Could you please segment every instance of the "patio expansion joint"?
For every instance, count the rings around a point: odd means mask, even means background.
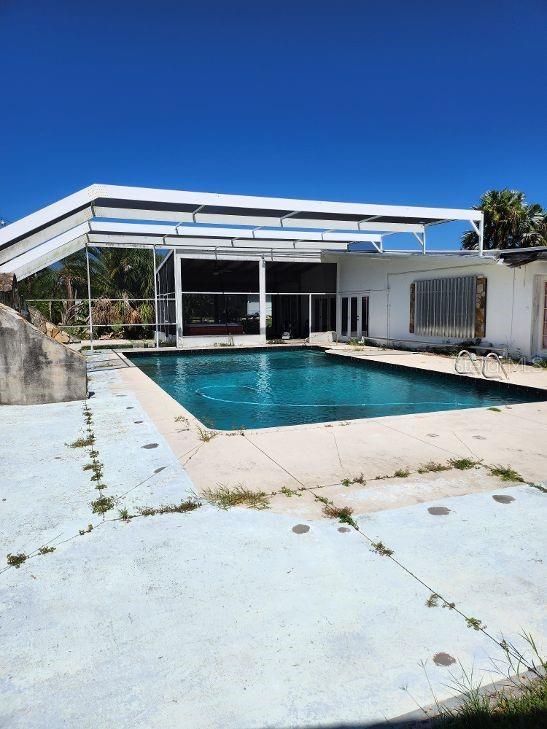
[[[443,447],[431,442],[426,441],[418,436],[411,434],[394,427],[383,422],[378,422],[378,426],[379,425],[389,430],[391,430],[411,439],[415,440],[429,446],[432,446],[440,451],[447,453],[453,456],[459,456],[459,453]],[[379,417],[378,421],[382,420]]]

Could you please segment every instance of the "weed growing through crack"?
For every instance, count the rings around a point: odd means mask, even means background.
[[[410,471],[406,469],[397,469],[393,475],[393,477],[398,478],[406,478],[410,475]]]
[[[73,448],[81,448],[90,446],[95,444],[95,439],[93,435],[89,435],[85,438],[82,437],[75,440],[75,441],[68,445],[68,447]]]
[[[487,408],[489,411],[498,412],[498,413],[503,411],[500,408],[496,407],[489,407]]]
[[[419,467],[417,471],[419,474],[423,474],[433,472],[440,472],[450,470],[451,466],[433,462],[429,462]]]
[[[188,420],[185,416],[181,415],[179,415],[174,418],[175,423],[176,422],[182,422],[187,423],[188,421]]]
[[[374,551],[378,554],[382,556],[386,556],[388,557],[393,555],[394,551],[386,546],[380,541],[371,544]]]
[[[125,521],[129,521],[132,517],[131,517],[127,508],[124,508],[119,510],[118,514],[120,519]]]
[[[325,500],[323,508],[323,514],[329,518],[338,519],[339,522],[350,525],[357,529],[357,525],[352,516],[353,510],[349,506],[339,507],[335,506],[332,502]]]
[[[11,567],[19,568],[21,564],[22,564],[28,559],[28,555],[24,553],[19,553],[15,554],[7,553],[7,561],[8,565],[13,566]]]
[[[365,485],[366,483],[365,477],[364,477],[363,473],[362,473],[353,478],[352,481],[355,484]]]
[[[91,502],[92,512],[98,514],[104,514],[113,508],[115,501],[113,497],[109,497],[102,495],[97,499]]]
[[[439,595],[435,593],[431,593],[431,594],[425,603],[428,608],[433,608],[438,606],[438,601],[441,597]]]
[[[292,490],[288,487],[285,486],[281,487],[280,492],[281,493],[288,497],[296,496],[300,497],[303,495],[297,490]]]
[[[352,480],[348,478],[344,478],[346,479],[342,479],[341,484],[342,485],[345,487],[350,487],[352,483]]]
[[[87,533],[89,533],[93,530],[93,526],[92,524],[88,524],[88,525],[85,529],[81,529],[79,530],[79,534],[82,536]]]
[[[504,481],[511,482],[524,483],[524,479],[520,474],[510,467],[505,467],[498,466],[492,467],[490,469],[491,474],[500,478]]]
[[[485,630],[487,626],[483,624],[482,623],[478,618],[472,617],[466,617],[466,622],[468,627],[472,628],[477,631],[481,630]]]
[[[39,554],[43,555],[54,552],[56,549],[55,547],[47,546],[43,546],[38,549]]]
[[[468,470],[474,468],[479,462],[466,458],[462,458],[460,459],[451,459],[449,462],[452,468],[460,470]]]
[[[198,427],[197,431],[198,437],[202,442],[206,443],[210,441],[219,434],[215,431],[209,430],[199,427]]]
[[[196,509],[202,506],[201,502],[193,499],[187,499],[189,500],[182,501],[178,504],[166,505],[161,505],[157,507],[139,507],[137,510],[140,516],[151,516],[159,514],[174,513],[185,513]]]
[[[204,498],[221,509],[228,509],[237,506],[245,506],[256,509],[261,510],[269,508],[269,499],[267,494],[262,491],[254,491],[241,485],[230,488],[220,484],[216,489],[206,489],[203,493]]]

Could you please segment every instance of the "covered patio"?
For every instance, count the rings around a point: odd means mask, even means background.
[[[347,338],[353,330],[364,336],[367,332],[368,301],[352,302],[342,300],[335,254],[343,252],[366,253],[374,257],[396,252],[387,245],[389,236],[405,232],[413,242],[413,248],[397,254],[427,253],[426,228],[449,222],[468,222],[479,235],[478,256],[483,254],[483,212],[473,210],[332,202],[150,189],[95,184],[0,229],[0,272],[14,273],[21,280],[79,250],[102,247],[149,248],[154,259],[154,346],[170,338],[180,347],[223,337],[230,343],[264,343],[267,339],[309,337],[315,332],[336,331],[337,337]],[[93,344],[94,330],[88,265],[88,309],[89,337]],[[156,252],[168,253],[157,266]]]

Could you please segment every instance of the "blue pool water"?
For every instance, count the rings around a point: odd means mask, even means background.
[[[129,355],[132,361],[153,380],[207,426],[220,429],[258,428],[487,406],[493,406],[544,399],[538,393],[528,389],[386,365],[373,362],[357,362],[311,349],[271,350],[238,351],[191,354]]]

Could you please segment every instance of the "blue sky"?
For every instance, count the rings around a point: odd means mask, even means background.
[[[89,3],[60,0],[0,0],[0,215],[11,221],[93,182],[251,194],[386,203],[465,207],[473,205],[485,188],[509,186],[525,190],[529,199],[546,204],[546,85],[545,34],[547,6],[543,0],[500,0],[399,2],[360,0],[269,1],[99,0]]]

